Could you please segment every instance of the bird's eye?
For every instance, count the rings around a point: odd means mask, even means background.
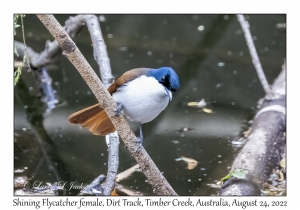
[[[162,83],[163,82],[165,81],[165,77],[164,75],[161,79]]]

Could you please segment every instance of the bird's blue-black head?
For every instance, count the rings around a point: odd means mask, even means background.
[[[168,89],[173,92],[174,92],[178,89],[180,85],[178,76],[175,71],[171,68],[169,67],[160,67],[162,68],[155,69],[151,69],[148,73],[148,75],[154,77],[160,83],[166,87]]]

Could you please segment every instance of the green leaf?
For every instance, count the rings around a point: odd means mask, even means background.
[[[241,179],[246,179],[246,177],[248,173],[248,171],[244,169],[237,169],[230,172],[230,173],[221,179],[222,182],[227,180],[233,176],[234,177]]]
[[[14,73],[14,86],[17,84],[20,78],[21,72],[22,67],[18,67],[16,71]]]
[[[245,179],[248,173],[248,171],[243,169],[239,169],[235,170],[231,172],[232,176],[233,176],[240,179]]]
[[[24,31],[23,17],[25,17],[25,15],[19,14],[15,14],[14,17],[14,35],[16,35],[16,28],[20,27],[21,26],[22,26],[22,30],[23,40],[25,48],[23,60],[24,63],[26,63],[27,56],[26,55],[26,47]],[[18,67],[16,71],[14,73],[14,87],[17,84],[20,78],[22,67]],[[19,56],[16,48],[16,45],[14,45],[14,54],[15,52],[17,56]],[[19,17],[21,18],[21,25],[17,24]]]

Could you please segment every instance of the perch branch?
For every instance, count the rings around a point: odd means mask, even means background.
[[[266,78],[263,70],[258,56],[256,50],[252,37],[250,30],[250,26],[248,22],[245,20],[244,15],[237,15],[238,20],[240,23],[245,36],[246,41],[250,52],[251,58],[252,56],[252,61],[257,72],[258,76],[266,94],[268,94],[270,91],[270,87],[268,82]]]
[[[135,152],[137,138],[132,131],[129,126],[123,115],[116,117],[114,115],[114,110],[117,106],[114,100],[88,63],[78,49],[75,44],[54,17],[53,15],[37,15],[41,21],[60,45],[63,51],[63,53],[71,62],[74,65],[93,92],[99,102],[100,106],[105,110],[108,115],[114,126],[117,130],[125,145],[139,164],[143,172],[148,179],[153,188],[154,193],[157,195],[177,195],[164,177],[158,169],[146,151],[142,146],[141,151]]]

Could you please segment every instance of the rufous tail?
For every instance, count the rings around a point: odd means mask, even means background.
[[[113,125],[106,113],[99,105],[100,104],[95,104],[97,105],[94,105],[79,111],[69,116],[68,121],[73,124],[81,124],[82,127],[88,127],[90,132],[91,132],[95,135],[101,135],[103,136],[113,132],[116,130]]]

